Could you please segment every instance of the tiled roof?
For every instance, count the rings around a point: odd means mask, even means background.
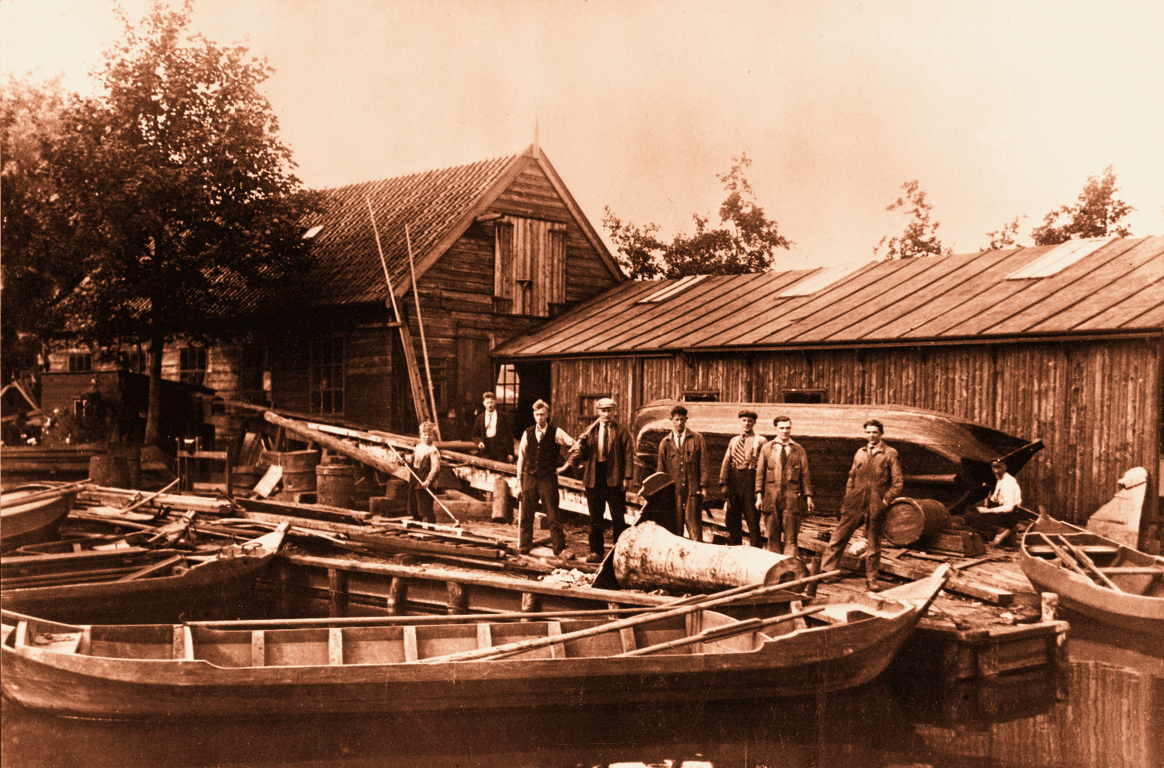
[[[297,282],[298,289],[282,288],[277,295],[243,300],[240,304],[263,307],[276,301],[286,307],[287,302],[318,306],[387,301],[388,291],[371,216],[373,211],[380,245],[395,292],[410,284],[409,254],[404,230],[407,223],[413,257],[419,276],[422,263],[440,254],[472,223],[474,217],[496,197],[532,156],[526,153],[437,170],[324,190],[324,212],[303,222],[308,233],[317,226],[321,229],[312,237],[315,262],[309,274]]]
[[[1021,270],[1060,246],[985,251],[977,254],[872,262],[852,272],[838,271],[836,280],[820,279],[825,269],[717,276],[691,282],[659,301],[644,301],[679,283],[675,280],[626,282],[546,323],[534,332],[503,343],[493,353],[505,358],[644,353],[667,351],[939,341],[989,337],[1004,338],[1153,330],[1164,328],[1164,237],[1112,239],[1081,258],[1067,258],[1057,272],[1040,277],[1021,277]],[[813,285],[813,292],[801,296],[797,284]]]

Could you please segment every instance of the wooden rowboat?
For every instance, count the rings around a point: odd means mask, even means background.
[[[268,564],[279,550],[288,526],[285,522],[277,530],[241,544],[224,547],[211,554],[173,553],[162,561],[143,561],[139,567],[128,571],[110,566],[102,560],[104,572],[73,583],[5,589],[0,594],[6,609],[62,621],[139,623],[162,620],[174,621],[184,614],[188,617],[248,589],[260,570]],[[94,553],[94,557],[133,557],[134,550],[108,553]],[[33,566],[52,562],[53,556],[30,557]]]
[[[66,486],[53,484],[28,484],[0,494],[0,551],[5,551],[34,543],[48,541],[57,537],[62,523],[69,512],[80,489],[77,483]]]
[[[770,619],[738,621],[714,610],[718,605],[794,584],[754,588],[737,596],[706,599],[612,622],[574,615],[529,622],[529,615],[376,618],[274,622],[115,626],[62,624],[3,611],[2,684],[4,694],[22,704],[66,715],[126,719],[231,718],[495,708],[600,706],[686,700],[797,696],[850,688],[870,681],[883,671],[946,581],[948,568],[926,579],[882,593],[826,602]]]
[[[1065,522],[1041,515],[1023,535],[1019,557],[1021,568],[1037,591],[1058,593],[1060,608],[1121,629],[1164,637],[1164,559],[1147,554]]]

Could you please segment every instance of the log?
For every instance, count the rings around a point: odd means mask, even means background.
[[[800,559],[750,547],[733,547],[697,542],[674,535],[654,522],[643,522],[625,531],[621,536],[613,554],[615,577],[621,587],[648,589],[660,588],[709,591],[752,584],[770,585],[807,576],[807,569]]]
[[[285,418],[267,410],[264,414],[265,420],[283,428],[330,450],[353,459],[388,474],[400,477],[403,470],[403,479],[407,480],[407,470],[400,463],[385,460],[343,440],[333,437],[294,420]]]

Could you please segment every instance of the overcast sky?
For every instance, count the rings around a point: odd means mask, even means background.
[[[907,2],[564,0],[196,0],[193,28],[219,44],[243,42],[277,70],[265,87],[306,186],[329,187],[508,155],[528,147],[538,126],[539,143],[597,229],[607,205],[624,221],[659,224],[666,236],[690,227],[692,213],[715,214],[725,194],[718,179],[744,150],[754,159],[749,176],[760,203],[795,245],[777,268],[802,268],[869,259],[880,238],[901,233],[906,218],[885,210],[908,180],[917,179],[931,200],[943,243],[959,252],[978,251],[1007,220],[1022,214],[1021,244],[1049,210],[1074,203],[1088,176],[1114,166],[1124,200],[1139,209],[1128,219],[1134,235],[1164,234],[1164,3],[1159,0],[1046,0]],[[103,50],[122,30],[107,0],[0,0],[0,69],[39,80],[61,72],[69,90],[85,91]],[[149,0],[123,0],[133,19],[143,17]]]

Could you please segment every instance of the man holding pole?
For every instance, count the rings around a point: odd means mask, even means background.
[[[604,515],[609,505],[612,521],[612,545],[617,543],[619,537],[626,528],[626,487],[632,475],[634,458],[632,438],[628,430],[614,420],[617,406],[613,398],[601,398],[596,404],[597,419],[579,438],[570,454],[570,464],[582,463],[584,484],[589,515],[589,553],[586,560],[591,563],[601,562],[604,556]]]
[[[551,547],[555,555],[564,560],[572,560],[574,555],[566,546],[559,512],[558,475],[567,468],[568,464],[560,464],[560,448],[572,448],[574,441],[569,435],[549,422],[550,406],[540,398],[533,406],[535,424],[524,431],[518,448],[516,468],[520,483],[519,534],[519,554],[528,554],[532,548],[534,518],[540,504],[549,522],[550,528]]]

